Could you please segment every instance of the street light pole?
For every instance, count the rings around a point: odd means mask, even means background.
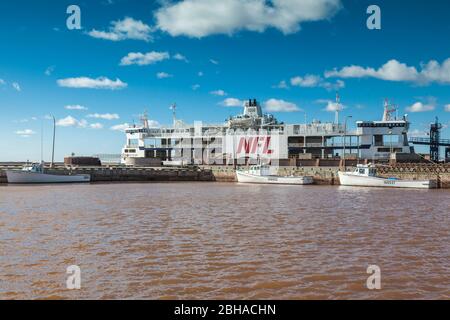
[[[352,118],[352,116],[346,116],[344,123],[344,127],[343,144],[343,162],[344,172],[346,169],[346,161],[345,157],[346,147],[346,143],[347,125],[347,120],[350,118]]]
[[[389,130],[390,142],[390,157],[389,162],[392,163],[393,150],[392,135],[392,130]]]
[[[51,166],[49,167],[53,168],[54,164],[54,160],[55,144],[56,127],[56,120],[54,116],[52,114],[53,124],[53,134],[52,151],[52,157]]]

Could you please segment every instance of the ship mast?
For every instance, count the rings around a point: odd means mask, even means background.
[[[339,125],[339,119],[340,103],[340,96],[338,92],[336,94],[336,104],[335,108],[336,106],[335,113],[335,124]]]
[[[387,98],[386,97],[384,104],[384,110],[383,117],[382,121],[392,121],[392,114],[397,111],[397,108],[389,103],[389,99]]]
[[[170,108],[172,110],[173,118],[173,126],[175,127],[177,122],[176,117],[176,110],[177,106],[176,103],[173,103]]]
[[[52,157],[51,166],[49,167],[53,168],[54,164],[54,160],[55,144],[56,127],[56,120],[54,116],[52,114],[53,122],[53,135],[52,152]]]
[[[144,128],[148,129],[149,127],[148,117],[148,113],[147,110],[145,110],[143,116],[142,114],[141,120],[143,124]]]

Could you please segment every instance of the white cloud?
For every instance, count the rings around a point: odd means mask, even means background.
[[[199,71],[197,75],[200,77],[201,77],[205,74],[201,71]]]
[[[100,123],[93,123],[88,126],[92,129],[102,129],[103,127],[104,126]]]
[[[294,103],[288,102],[283,100],[275,99],[268,99],[264,104],[266,111],[271,112],[294,112],[302,110]]]
[[[325,88],[326,90],[333,91],[339,90],[345,87],[345,82],[339,79],[334,83],[324,80],[321,76],[308,74],[304,76],[297,76],[290,79],[291,85],[295,87],[312,88],[316,87]]]
[[[150,65],[170,58],[170,56],[168,52],[159,52],[153,51],[144,54],[140,52],[131,52],[126,56],[122,58],[120,64],[121,66],[138,65],[142,66],[145,65]]]
[[[201,87],[200,86],[199,84],[194,84],[193,86],[192,84],[192,88],[191,86],[192,90],[196,91],[197,90]]]
[[[435,109],[435,105],[433,103],[429,103],[417,102],[412,105],[406,108],[407,111],[410,112],[414,113],[423,112],[433,111]]]
[[[13,81],[12,86],[16,91],[21,92],[21,87],[19,83],[15,82],[14,83]]]
[[[165,72],[160,72],[156,74],[156,76],[158,79],[162,79],[169,78],[173,77],[173,75]]]
[[[235,98],[228,98],[226,99],[220,103],[222,105],[226,107],[241,107],[245,104],[244,103],[242,100]]]
[[[115,81],[105,77],[100,77],[95,79],[86,77],[80,77],[76,78],[71,78],[61,79],[57,80],[57,84],[61,87],[74,88],[102,89],[106,89],[113,90],[126,88],[128,85],[117,78]]]
[[[285,34],[294,33],[300,30],[300,24],[309,21],[317,21],[331,18],[341,7],[341,0],[274,0],[270,1],[262,0],[224,0],[220,1],[200,0],[185,0],[176,3],[168,2],[155,13],[158,28],[174,36],[185,36],[199,38],[214,34],[224,34],[231,35],[237,31],[244,30],[262,32],[269,28],[276,28]]]
[[[316,87],[322,80],[320,76],[312,75],[307,75],[303,77],[298,76],[293,78],[292,77],[290,81],[292,86],[305,87]]]
[[[119,124],[111,127],[110,129],[114,131],[124,131],[129,128],[130,128],[130,125],[127,123],[123,123],[125,124]]]
[[[45,70],[44,74],[45,72],[45,75],[49,76],[54,72],[55,68],[55,66],[50,66]]]
[[[88,110],[88,108],[84,106],[80,105],[66,105],[64,108],[67,110],[76,110],[83,111]]]
[[[148,120],[149,126],[149,127],[153,128],[160,127],[160,123],[158,121],[154,120]]]
[[[176,53],[173,57],[173,59],[186,62],[189,62],[187,58],[183,55],[179,53]]]
[[[62,127],[79,127],[83,128],[87,127],[88,124],[86,120],[82,119],[83,120],[79,120],[71,116],[67,116],[66,118],[60,119],[56,122],[56,125]]]
[[[120,118],[118,114],[110,114],[112,113],[100,114],[96,113],[94,114],[90,114],[86,116],[89,118],[101,119],[108,120],[115,120]]]
[[[326,108],[324,110],[328,112],[332,112],[341,111],[345,108],[344,107],[342,104],[330,101],[327,104]]]
[[[446,112],[450,112],[450,104],[449,104],[444,107],[444,108]]]
[[[341,111],[345,109],[347,107],[343,105],[343,104],[335,102],[335,101],[323,99],[319,99],[319,100],[314,101],[319,104],[324,104],[326,105],[323,111],[332,112]]]
[[[208,60],[211,61],[209,62],[215,65],[218,65],[220,63],[216,60],[212,59]]]
[[[355,65],[343,67],[341,70],[335,69],[324,73],[327,78],[333,77],[350,78],[366,78],[370,77],[388,81],[407,82],[412,82],[420,84],[429,84],[434,82],[442,84],[450,84],[450,57],[441,64],[434,60],[432,60],[425,64],[421,64],[421,68],[420,72],[416,67],[409,66],[394,59],[389,61],[379,68],[363,67]]]
[[[277,85],[272,86],[273,88],[284,89],[288,89],[289,87],[286,81],[284,80],[280,81]]]
[[[415,130],[411,130],[408,132],[408,136],[411,137],[427,137],[428,133],[426,131],[422,130],[414,129]]]
[[[220,96],[226,96],[227,94],[224,90],[218,89],[220,90],[211,91],[210,93],[211,95]]]
[[[24,129],[26,130],[21,130],[14,132],[18,135],[22,137],[27,138],[31,136],[32,135],[36,134],[37,133],[30,129]]]
[[[0,85],[4,85],[7,83],[2,79],[0,77]]]
[[[142,40],[147,42],[152,40],[151,31],[152,33],[152,28],[139,20],[135,20],[129,17],[124,18],[126,19],[111,22],[111,25],[108,31],[99,31],[94,29],[87,33],[92,37],[97,38],[113,41],[120,41],[128,39],[137,40]]]
[[[339,79],[335,83],[327,82],[325,81],[320,84],[320,87],[324,88],[329,91],[337,91],[341,89],[345,88],[345,83],[344,81]]]

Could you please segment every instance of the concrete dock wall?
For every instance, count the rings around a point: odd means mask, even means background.
[[[214,181],[215,179],[210,170],[193,168],[133,168],[113,167],[109,168],[105,167],[99,168],[80,168],[72,170],[61,168],[46,170],[46,172],[56,174],[91,174],[91,182],[140,182],[163,181]],[[0,170],[0,183],[7,183],[6,175],[4,170]]]
[[[426,180],[428,179],[437,180],[440,188],[450,188],[450,166],[436,166],[432,167],[424,165],[414,165],[412,166],[388,166],[379,168],[379,175],[383,177],[395,177],[400,179],[415,180]],[[285,176],[291,176],[289,175],[300,176],[305,175],[314,177],[315,183],[319,185],[339,185],[339,180],[338,175],[339,167],[324,167],[309,166],[307,167],[280,167],[279,174]],[[230,167],[207,167],[212,171],[215,181],[228,182],[235,182],[236,178],[234,169]],[[348,167],[349,171],[353,167]]]
[[[338,167],[280,167],[278,174],[284,176],[291,176],[289,175],[300,176],[305,175],[309,176],[313,176],[316,184],[320,184],[331,185],[338,184],[337,173],[339,169]],[[236,178],[235,171],[232,167],[228,167],[208,167],[212,172],[214,176],[216,181],[223,182],[236,182]]]
[[[49,171],[50,173],[63,174],[90,174],[93,182],[135,182],[168,181],[206,181],[229,182],[236,182],[236,177],[234,168],[230,166],[205,166],[200,168],[160,168],[114,167],[80,168],[71,170],[61,167]],[[446,165],[435,166],[419,165],[403,165],[401,166],[383,166],[378,169],[379,175],[385,177],[395,177],[400,179],[417,180],[423,180],[430,179],[437,180],[440,188],[450,189],[450,166]],[[280,175],[288,176],[292,175],[297,176],[305,175],[314,177],[315,183],[321,185],[339,185],[339,180],[338,175],[339,167],[311,166],[306,167],[280,167],[279,172]],[[0,168],[0,183],[7,183],[6,176],[4,170]]]

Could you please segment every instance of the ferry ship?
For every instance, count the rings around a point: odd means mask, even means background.
[[[147,115],[142,116],[142,125],[134,125],[126,130],[126,143],[122,151],[121,162],[126,165],[156,165],[167,164],[218,165],[255,164],[257,159],[263,158],[272,165],[290,165],[293,159],[336,159],[342,156],[373,160],[389,160],[392,154],[401,154],[406,157],[415,155],[414,148],[408,143],[408,132],[410,125],[406,115],[399,119],[394,116],[395,108],[385,101],[383,118],[379,121],[356,121],[356,130],[349,131],[346,122],[342,124],[336,111],[336,121],[324,123],[315,120],[311,123],[287,124],[278,121],[274,115],[263,113],[261,106],[255,98],[244,102],[243,113],[228,119],[222,124],[205,124],[200,121],[190,125],[176,118],[176,105],[172,106],[174,123],[170,126],[150,127]]]

